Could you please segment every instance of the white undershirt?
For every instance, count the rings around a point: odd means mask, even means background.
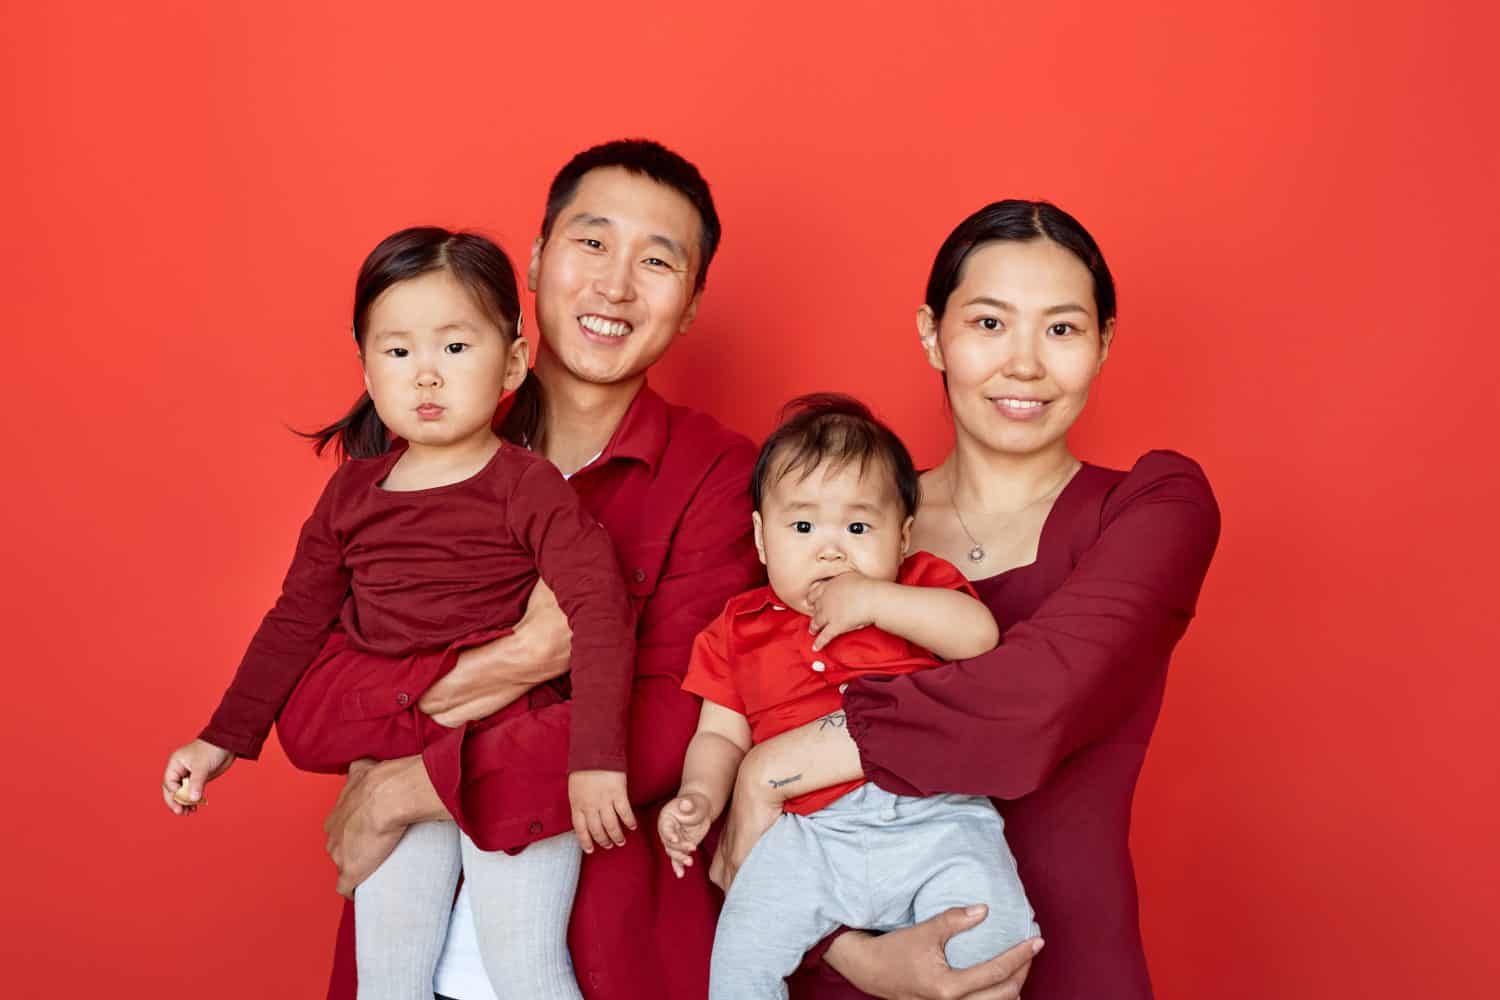
[[[483,967],[469,895],[469,887],[466,881],[461,887],[453,909],[443,949],[434,976],[434,992],[454,1000],[500,1000]],[[583,468],[590,466],[602,455],[602,451],[584,463]]]

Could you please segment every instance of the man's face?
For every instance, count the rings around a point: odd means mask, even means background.
[[[803,475],[801,470],[784,473],[774,463],[760,511],[753,514],[755,541],[772,589],[779,601],[804,614],[812,613],[807,594],[814,583],[851,571],[876,580],[895,581],[908,546],[911,518],[905,516],[892,474],[884,462],[870,461],[862,470],[856,462],[835,467],[826,462]]]
[[[701,221],[695,206],[677,190],[617,167],[595,169],[583,176],[573,197],[559,215],[549,236],[534,248],[528,283],[535,292],[540,329],[545,348],[576,378],[596,384],[620,383],[642,375],[692,321],[698,304],[695,282],[701,255]]]

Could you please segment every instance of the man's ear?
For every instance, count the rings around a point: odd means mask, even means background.
[[[701,289],[695,293],[684,311],[678,330],[679,335],[685,333],[693,322],[696,316],[701,300],[702,291]]]
[[[910,553],[911,531],[914,521],[914,516],[908,516],[903,523],[900,534],[901,542],[901,552],[903,559]]]
[[[538,235],[533,242],[527,274],[527,289],[535,293],[537,287],[541,256],[542,251],[545,244],[545,237]]]
[[[938,323],[932,309],[924,303],[917,311],[916,320],[920,343],[930,366],[940,372],[946,371],[938,336]]]
[[[519,388],[528,375],[529,343],[520,333],[520,324],[518,319],[516,338],[508,350],[502,388],[506,392],[512,392]]]
[[[764,565],[766,562],[766,558],[763,529],[763,523],[759,511],[752,512],[753,533],[755,545],[760,561]]]
[[[1101,334],[1101,350],[1099,359],[1096,366],[1096,376],[1101,371],[1104,364],[1107,359],[1116,329],[1116,319],[1112,318],[1104,324]]]

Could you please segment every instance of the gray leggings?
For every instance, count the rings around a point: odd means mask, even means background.
[[[964,968],[988,959],[1039,932],[1004,837],[1002,820],[987,799],[953,794],[921,798],[897,796],[867,783],[810,816],[783,814],[754,847],[731,886],[715,933],[710,978],[710,1000],[788,997],[784,978],[797,968],[805,952],[838,926],[884,931],[908,927],[953,906],[984,903],[990,910],[982,924],[950,939],[945,950],[950,966]]]
[[[355,892],[355,929],[359,1000],[431,1000],[435,968],[442,951],[460,869],[468,883],[483,964],[489,979],[510,996],[555,1000],[582,1000],[567,953],[566,934],[581,863],[581,851],[572,832],[533,843],[518,855],[482,851],[451,822],[427,822],[410,826],[392,854]]]

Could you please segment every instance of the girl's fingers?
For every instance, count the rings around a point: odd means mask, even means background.
[[[572,818],[575,832],[581,847],[585,854],[592,853],[594,844],[589,827],[586,820],[584,810],[574,810]]]
[[[614,808],[607,803],[599,812],[602,825],[614,846],[622,846],[625,841],[625,836]]]
[[[605,831],[599,811],[590,809],[586,815],[587,829],[594,843],[599,846],[607,849],[613,846],[609,837]]]
[[[637,822],[628,799],[622,796],[616,803],[615,809],[620,819],[629,830],[636,830],[638,826]]]

